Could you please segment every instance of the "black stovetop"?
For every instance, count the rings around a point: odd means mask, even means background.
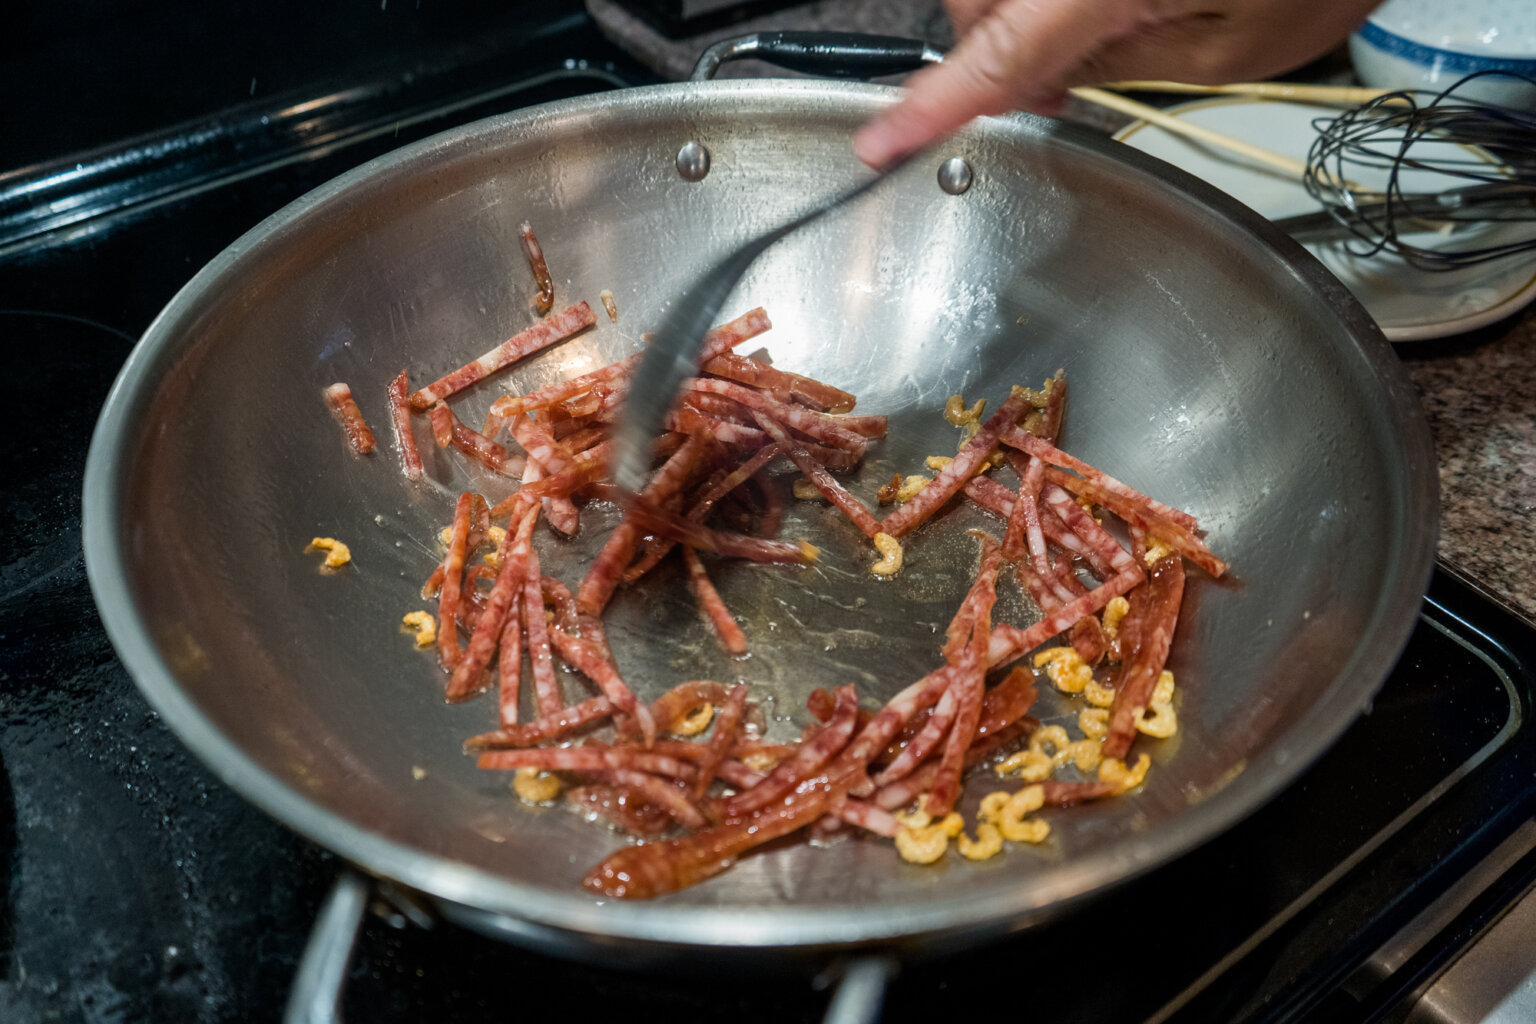
[[[381,55],[331,92],[330,120],[263,134],[293,97],[219,110],[184,108],[204,120],[193,130],[110,150],[136,154],[109,166],[82,159],[0,178],[0,333],[11,380],[0,505],[0,1021],[270,1020],[278,1017],[316,911],[342,865],[233,795],[187,754],[145,703],[111,650],[90,600],[80,549],[80,481],[94,417],[134,340],[180,285],[236,236],[306,190],[375,154],[455,123],[529,103],[647,80],[566,4],[532,4],[539,23],[521,34],[503,18],[474,45],[403,66]],[[1530,723],[1536,674],[1536,632],[1444,568],[1436,574],[1417,630],[1371,711],[1299,783],[1231,833],[1053,926],[952,958],[906,966],[885,1003],[891,1021],[1005,1008],[1058,1021],[1369,1020],[1450,951],[1449,933],[1383,984],[1340,985],[1380,943],[1529,816],[1536,805],[1536,737]],[[344,1011],[354,1020],[477,1021],[542,1010],[582,1019],[612,1014],[775,1021],[818,1019],[827,999],[807,971],[770,982],[680,968],[674,975],[639,974],[618,963],[579,966],[499,944],[449,925],[392,927],[388,915],[369,918],[355,958]],[[53,200],[68,194],[58,178],[76,163],[94,188],[88,203],[28,207],[18,181]],[[1491,901],[1452,923],[1458,935],[1495,908]],[[1536,872],[1527,857],[1505,882],[1516,888]],[[163,142],[179,135],[186,144],[172,161]],[[183,117],[184,98],[160,112]]]

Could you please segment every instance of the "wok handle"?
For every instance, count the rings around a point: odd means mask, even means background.
[[[734,60],[760,59],[790,70],[827,77],[866,79],[914,71],[928,64],[943,61],[942,53],[921,40],[878,35],[840,32],[778,31],[754,33],[722,41],[707,48],[701,55],[691,75],[693,81],[711,80],[723,64]]]
[[[869,955],[850,960],[843,969],[821,1024],[874,1024],[880,1019],[881,1009],[888,984],[896,974],[897,964],[891,957],[880,955]]]
[[[321,909],[302,956],[285,1009],[284,1024],[341,1024],[340,1005],[349,964],[372,888],[372,881],[352,871],[344,871],[338,878]]]

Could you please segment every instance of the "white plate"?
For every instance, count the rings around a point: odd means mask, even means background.
[[[1512,314],[1536,298],[1536,258],[1515,257],[1445,272],[1419,271],[1390,253],[1362,259],[1346,252],[1342,239],[1304,243],[1358,298],[1392,342],[1402,342],[1447,337],[1490,324]],[[1193,173],[1270,219],[1312,212],[1319,208],[1295,179],[1234,154],[1215,149],[1139,121],[1119,131],[1115,138]],[[1240,97],[1224,97],[1175,106],[1167,111],[1195,124],[1297,159],[1304,159],[1316,133],[1312,121],[1335,114],[1334,107]],[[1404,188],[1430,190],[1432,179],[1415,181],[1404,175]],[[1380,185],[1362,173],[1354,177],[1366,186]],[[1435,240],[1433,233],[1422,233],[1425,239]]]

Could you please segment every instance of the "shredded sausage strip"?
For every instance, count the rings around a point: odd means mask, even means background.
[[[1123,548],[1117,540],[1073,500],[1070,495],[1055,484],[1046,487],[1043,493],[1049,508],[1067,527],[1076,536],[1095,553],[1108,572],[1119,573],[1136,564],[1136,559]]]
[[[702,522],[720,499],[729,494],[779,455],[779,448],[775,445],[770,445],[759,450],[748,460],[705,491],[695,502],[687,513],[687,518],[695,522]],[[675,545],[674,541],[654,537],[644,555],[623,574],[622,582],[632,583],[660,561]]]
[[[650,710],[659,728],[670,730],[680,719],[704,704],[717,704],[726,699],[726,689],[722,684],[709,680],[691,680],[680,684],[665,693],[650,705]]]
[[[954,719],[957,700],[953,690],[946,690],[920,729],[911,737],[898,755],[880,772],[871,778],[876,787],[890,784],[912,773],[942,742]]]
[[[568,495],[601,478],[607,469],[607,459],[609,451],[605,444],[576,455],[572,468],[554,476],[533,480],[526,480],[519,490],[489,510],[493,517],[512,515],[516,518],[515,510],[537,504],[542,497]]]
[[[745,714],[749,689],[745,683],[739,683],[732,689],[715,718],[713,732],[705,748],[706,753],[699,763],[699,774],[692,793],[696,801],[702,798],[714,776],[726,759],[726,755],[735,741]]]
[[[758,846],[794,832],[818,819],[846,795],[858,779],[859,773],[837,764],[799,785],[791,797],[755,815],[736,819],[669,841],[622,848],[595,867],[583,882],[589,890],[612,897],[653,898],[700,882],[730,867],[740,855]]]
[[[449,410],[450,440],[452,446],[467,456],[479,462],[494,473],[509,476],[517,476],[522,470],[525,462],[521,457],[513,456],[502,446],[464,424]],[[440,408],[447,410],[447,406],[436,406]]]
[[[835,812],[841,821],[863,829],[871,833],[893,839],[901,829],[901,824],[892,814],[877,805],[856,799],[845,798]]]
[[[1103,781],[1083,782],[1070,782],[1051,779],[1041,784],[1043,790],[1042,797],[1044,806],[1055,807],[1066,807],[1116,794],[1122,789],[1119,783]]]
[[[708,415],[685,403],[666,417],[665,424],[668,428],[721,445],[730,446],[749,444],[764,445],[768,439],[762,431]]]
[[[520,724],[504,723],[501,729],[471,737],[464,745],[470,751],[530,747],[562,739],[613,716],[614,706],[606,696],[597,696],[564,708],[556,715]]]
[[[965,495],[978,505],[1007,521],[1011,517],[1017,495],[1003,484],[987,476],[975,476],[965,482],[962,490]]]
[[[513,770],[530,767],[545,771],[574,771],[591,772],[615,769],[633,769],[690,781],[694,778],[697,769],[675,757],[653,751],[614,748],[598,744],[570,747],[546,747],[482,752],[478,758],[479,767],[492,770]]]
[[[1008,462],[1020,478],[1020,485],[1009,512],[1003,548],[1006,557],[1011,561],[1020,561],[1027,552],[1033,561],[1035,570],[1039,572],[1048,562],[1045,539],[1038,507],[1038,498],[1043,481],[1045,465],[1042,460],[1010,453]]]
[[[387,390],[388,401],[392,427],[401,462],[402,471],[408,480],[416,481],[421,479],[423,471],[422,461],[412,428],[410,417],[411,411],[408,398],[409,386],[407,371],[402,370],[391,382]]]
[[[545,605],[552,605],[555,609],[555,623],[570,632],[580,633],[580,622],[573,595],[563,583],[549,576],[542,576],[541,581],[541,591]]]
[[[749,409],[726,397],[708,392],[687,392],[680,397],[680,407],[690,408],[719,420],[745,426],[751,426],[752,422]]]
[[[1037,697],[1033,674],[1026,669],[1016,668],[1001,682],[989,689],[983,697],[981,713],[976,732],[978,738],[995,735],[1024,717],[1032,707]]]
[[[972,640],[978,618],[988,613],[995,598],[995,580],[1001,565],[1001,550],[995,541],[983,532],[977,531],[973,533],[981,543],[979,568],[972,585],[946,630],[946,637],[942,652],[947,662],[952,665],[958,664],[966,647]]]
[[[453,428],[455,417],[447,403],[439,402],[431,406],[428,411],[430,423],[435,444],[439,448],[446,448],[453,444]]]
[[[549,631],[545,620],[540,579],[540,565],[537,553],[530,548],[527,557],[522,604],[527,645],[533,672],[534,688],[539,716],[545,718],[557,715],[565,704],[555,673]]]
[[[483,500],[479,499],[473,502],[472,515],[466,542],[466,551],[471,552],[477,549],[484,543],[488,533],[491,515]],[[421,595],[425,601],[439,596],[445,575],[445,568],[447,564],[447,554],[422,586]]]
[[[443,565],[443,581],[438,593],[439,617],[437,636],[437,649],[440,662],[445,670],[452,671],[457,665],[462,655],[458,634],[463,573],[469,542],[471,522],[476,516],[476,502],[483,509],[484,501],[477,495],[466,491],[457,500],[447,556]]]
[[[358,455],[366,455],[372,452],[376,446],[375,437],[365,421],[348,385],[342,381],[327,386],[324,390],[324,396],[334,415],[345,431],[351,450]]]
[[[688,584],[702,613],[724,648],[734,655],[746,655],[748,648],[746,638],[708,576],[696,550],[692,547],[685,545],[683,551],[688,577]]]
[[[502,727],[516,726],[518,722],[521,684],[522,648],[523,633],[520,606],[521,596],[514,584],[512,602],[505,615],[498,651],[498,721]]]
[[[989,622],[990,609],[995,597],[995,580],[1001,562],[999,546],[990,538],[982,535],[983,548],[977,578],[948,628],[944,654],[952,669],[951,682],[926,723],[916,733],[901,752],[873,781],[876,786],[887,785],[909,774],[934,751],[945,737],[967,732],[976,735],[982,715],[985,667],[981,660],[984,654],[977,646],[978,623]],[[967,736],[964,746],[968,748],[971,742]],[[984,625],[979,631],[986,634]]]
[[[628,518],[637,526],[677,542],[725,556],[743,558],[752,561],[782,563],[809,563],[815,560],[814,548],[809,550],[805,544],[760,539],[746,535],[710,529],[677,514],[657,507],[642,497],[631,506]]]
[[[1044,439],[1036,437],[1016,427],[1003,432],[1001,441],[1043,460],[1051,465],[1070,470],[1086,480],[1134,505],[1143,507],[1155,515],[1176,523],[1188,531],[1198,530],[1198,522],[1192,515],[1153,499],[1059,449]]]
[[[575,460],[571,452],[558,442],[543,424],[525,415],[521,415],[513,419],[513,435],[526,452],[531,464],[536,464],[535,480],[544,476],[554,476],[574,468]],[[568,496],[551,495],[542,499],[545,516],[555,528],[569,537],[579,530],[579,512]]]
[[[1012,426],[1028,404],[1028,399],[1020,392],[1011,395],[978,432],[959,451],[951,462],[911,500],[888,515],[881,523],[881,531],[899,539],[931,516],[962,488],[967,480],[976,473],[983,461],[989,457],[1004,429]]]
[[[488,667],[494,655],[527,565],[535,556],[523,538],[510,543],[505,538],[499,552],[502,564],[486,604],[482,610],[464,655],[453,669],[446,691],[448,701],[460,701],[473,695],[481,687],[481,677]]]
[[[930,760],[906,778],[882,787],[869,797],[874,804],[888,810],[894,810],[910,805],[932,788],[940,763]],[[998,753],[1028,738],[1038,724],[1033,718],[1020,718],[990,734],[977,739],[967,751],[965,762],[968,769],[983,763]]]
[[[1110,713],[1109,731],[1101,745],[1106,757],[1124,758],[1136,733],[1135,719],[1146,708],[1168,655],[1182,599],[1185,577],[1182,558],[1172,554],[1158,560],[1151,568],[1144,596],[1143,617],[1136,649],[1126,653]]]
[[[541,246],[537,239],[529,222],[523,221],[519,228],[519,237],[538,290],[534,305],[535,312],[541,317],[547,316],[553,307],[554,293],[554,284]]]
[[[578,589],[577,604],[581,613],[597,616],[607,604],[632,556],[640,535],[638,527],[632,522],[625,521],[610,535]],[[666,501],[681,489],[697,465],[702,453],[702,442],[689,438],[654,475],[639,497],[650,502]]]
[[[683,384],[687,390],[721,395],[819,441],[861,455],[867,450],[867,438],[839,424],[839,418],[816,412],[807,408],[783,403],[766,394],[729,381],[704,378],[691,378]]]
[[[990,668],[999,668],[1011,663],[1052,637],[1072,627],[1084,615],[1099,613],[1110,600],[1127,592],[1145,577],[1140,569],[1133,565],[1093,590],[1049,614],[1039,622],[1023,630],[1006,622],[993,625],[988,652],[988,664]]]
[[[986,658],[990,639],[991,613],[996,596],[995,585],[1002,554],[998,544],[982,533],[981,569],[960,613],[969,619],[970,638],[955,662],[957,675],[952,687],[957,696],[955,716],[928,801],[929,812],[937,817],[947,814],[958,797],[966,752],[975,738],[985,690]]]
[[[1003,546],[1004,558],[1016,562],[1022,559],[1027,548],[1037,573],[1046,573],[1049,564],[1044,533],[1038,503],[1044,477],[1045,461],[1033,456],[1010,450],[1007,460],[1020,480],[1016,503],[1010,512]],[[1047,405],[1033,433],[1051,443],[1056,442],[1064,414],[1067,385],[1064,373],[1059,369],[1050,382]],[[1005,437],[1012,432],[1004,430]]]
[[[595,325],[596,317],[587,303],[583,301],[541,321],[510,338],[493,349],[412,394],[410,400],[413,408],[423,410],[481,380],[500,369]]]
[[[523,395],[504,395],[491,404],[490,414],[502,422],[522,413],[544,409],[571,398],[589,393],[592,389],[626,375],[637,366],[643,353],[637,353],[625,359],[569,380],[557,382]],[[488,427],[487,435],[496,432]]]
[[[1116,572],[1110,559],[1124,552],[1116,544],[1114,553],[1092,545],[1068,527],[1062,510],[1047,498],[1041,505],[1041,524],[1048,542],[1062,548],[1068,555],[1082,560],[1090,572],[1102,582]],[[1068,502],[1080,513],[1082,509],[1068,498]],[[1093,522],[1092,518],[1082,513],[1087,522]]]
[[[492,404],[490,414],[502,422],[519,413],[540,409],[587,393],[596,387],[625,378],[639,363],[642,353],[638,353],[617,362],[567,381],[557,382],[527,394],[502,396]],[[771,322],[763,309],[757,308],[707,333],[704,343],[704,360],[726,352],[771,328]],[[493,435],[494,431],[488,428],[486,432]]]
[[[601,426],[589,426],[580,428],[561,437],[561,442],[564,447],[573,457],[602,443],[606,436],[607,431]]]
[[[805,448],[792,442],[784,430],[768,416],[755,414],[755,418],[806,477],[866,535],[871,538],[882,531],[881,525],[864,505],[837,482],[826,469],[815,461]]]
[[[763,505],[759,524],[761,535],[769,539],[777,538],[782,524],[783,514],[782,500],[777,491],[768,482],[765,470],[760,470],[751,477],[751,482],[756,489]]]
[[[757,785],[728,800],[725,805],[726,816],[733,817],[756,811],[783,795],[827,764],[846,744],[857,722],[857,697],[853,686],[843,686],[836,691],[836,706],[832,717],[814,737],[798,746],[793,756],[780,763]]]
[[[1083,496],[1108,509],[1132,524],[1142,526],[1150,534],[1167,543],[1182,556],[1197,565],[1214,578],[1218,578],[1227,572],[1227,564],[1216,557],[1199,538],[1179,524],[1158,515],[1147,508],[1091,481],[1070,475],[1054,468],[1048,468],[1046,472],[1047,480],[1070,492]]]
[[[599,774],[635,792],[644,800],[656,806],[685,828],[702,828],[708,825],[708,820],[702,812],[692,804],[685,792],[669,781],[647,773],[623,769],[611,769]]]
[[[863,769],[886,747],[905,724],[921,710],[937,703],[948,688],[956,672],[955,666],[947,666],[924,677],[901,691],[868,721],[840,757],[848,766]]]
[[[713,329],[705,335],[700,359],[705,361],[730,351],[743,343],[768,331],[772,325],[768,315],[760,306],[723,325]]]
[[[794,399],[832,413],[846,413],[854,408],[857,399],[854,395],[814,379],[774,368],[756,359],[734,353],[723,353],[704,362],[703,369],[706,373],[772,392],[780,392]]]
[[[598,685],[615,709],[633,717],[639,726],[647,744],[653,743],[658,726],[648,707],[639,703],[607,657],[604,649],[591,640],[572,636],[557,626],[549,631],[549,635],[566,661]]]

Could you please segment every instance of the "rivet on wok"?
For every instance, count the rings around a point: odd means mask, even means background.
[[[679,149],[676,159],[676,165],[678,172],[683,179],[692,182],[700,181],[709,174],[711,158],[709,150],[698,141],[689,141]]]
[[[969,164],[961,157],[952,157],[941,164],[938,173],[938,183],[945,192],[954,195],[964,194],[973,184],[973,173]]]

